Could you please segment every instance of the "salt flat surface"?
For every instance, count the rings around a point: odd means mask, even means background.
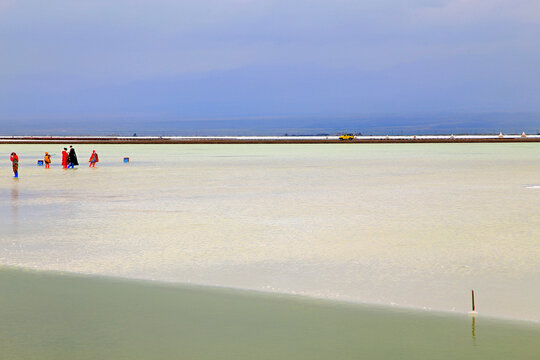
[[[101,160],[96,169],[88,169],[85,165],[93,146],[76,145],[82,167],[75,170],[62,170],[59,165],[60,145],[0,145],[5,157],[0,169],[0,263],[42,269],[225,286],[308,295],[370,303],[463,312],[470,310],[470,289],[476,289],[479,314],[540,321],[540,193],[525,186],[540,183],[540,143],[515,144],[374,144],[354,146],[309,144],[287,145],[95,145]],[[12,179],[8,155],[14,150],[20,155],[20,179]],[[55,154],[50,171],[35,165],[45,151]],[[123,156],[130,156],[130,164],[122,163]]]

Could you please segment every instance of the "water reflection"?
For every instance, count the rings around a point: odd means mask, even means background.
[[[473,346],[477,346],[476,341],[476,329],[475,331],[476,323],[475,321],[476,317],[474,315],[472,318],[472,338]]]
[[[18,228],[19,210],[19,188],[18,179],[14,179],[14,183],[11,189],[11,210],[12,218],[13,232],[17,232]]]

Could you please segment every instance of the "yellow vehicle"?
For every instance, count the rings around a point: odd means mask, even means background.
[[[353,134],[344,134],[339,137],[339,140],[354,140],[354,138],[355,138]]]

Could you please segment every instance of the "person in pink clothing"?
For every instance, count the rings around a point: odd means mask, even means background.
[[[97,154],[94,149],[89,160],[89,167],[95,167],[95,165],[98,161],[99,162],[98,154]]]

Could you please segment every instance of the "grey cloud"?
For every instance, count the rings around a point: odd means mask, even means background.
[[[32,113],[54,113],[69,98],[64,113],[126,113],[132,109],[144,114],[160,111],[173,115],[197,117],[244,114],[252,115],[287,114],[377,111],[446,111],[450,109],[484,111],[494,109],[512,111],[539,109],[539,71],[540,3],[535,0],[466,0],[437,1],[415,0],[371,1],[335,0],[262,1],[236,0],[161,1],[123,0],[66,1],[62,0],[17,2],[3,0],[0,6],[0,116],[22,114],[30,101]],[[236,93],[223,92],[221,78],[228,80]],[[219,97],[222,104],[208,110],[213,97]],[[146,93],[141,83],[155,90]],[[183,94],[177,98],[169,93]]]

